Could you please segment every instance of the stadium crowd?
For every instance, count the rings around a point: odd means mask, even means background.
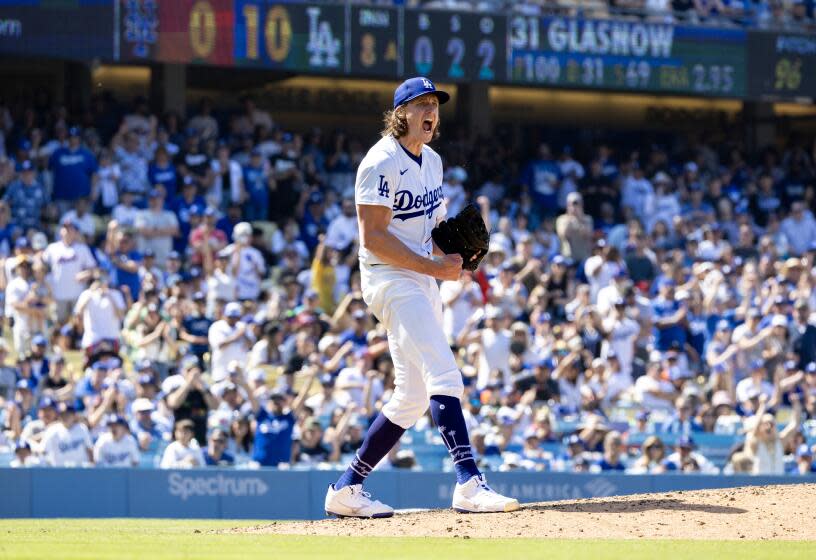
[[[36,101],[0,106],[0,280],[4,329],[0,355],[0,458],[14,466],[149,466],[173,468],[205,466],[321,468],[342,462],[359,447],[368,424],[394,388],[387,337],[362,300],[356,254],[358,238],[353,191],[355,170],[372,138],[350,138],[341,131],[286,131],[248,96],[237,110],[216,111],[206,99],[186,117],[152,114],[143,98],[121,107],[109,96],[99,96],[87,114],[74,116]],[[445,331],[460,363],[466,387],[465,404],[474,450],[483,468],[576,471],[814,473],[816,401],[816,144],[793,141],[784,148],[746,154],[737,143],[714,146],[701,141],[625,147],[624,142],[537,146],[530,158],[500,137],[473,139],[456,130],[436,143],[446,162],[444,193],[449,215],[473,200],[480,206],[492,232],[489,254],[478,271],[441,284]],[[428,416],[410,431],[379,468],[451,468]]]
[[[494,0],[352,0],[353,3],[385,6],[402,5],[409,7],[442,9],[472,12],[512,13],[535,16],[557,16],[599,18],[610,17],[664,23],[684,23],[696,25],[742,26],[781,29],[814,30],[814,2],[810,0],[772,0],[768,1],[734,0],[526,0],[516,1]]]

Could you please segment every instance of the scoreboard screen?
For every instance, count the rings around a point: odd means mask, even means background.
[[[141,63],[146,61],[267,69],[293,73],[400,81],[406,77],[422,75],[447,82],[505,84],[543,88],[557,88],[808,103],[816,101],[816,36],[805,32],[754,30],[623,20],[454,11],[311,1],[259,0],[0,0],[0,54],[40,56],[85,60],[95,59]]]
[[[114,56],[114,12],[111,0],[76,0],[72,2],[56,2],[44,0],[2,0],[0,4],[0,54],[40,56],[55,56],[61,58],[86,59],[98,58],[109,59]]]
[[[350,72],[355,75],[387,77],[397,79],[402,73],[401,63],[402,59],[398,34],[400,11],[393,8],[364,7],[352,5],[350,12],[350,33],[349,58]]]
[[[234,63],[238,66],[254,66],[274,69],[327,74],[343,73],[345,69],[346,48],[345,43],[345,7],[341,5],[320,5],[273,3],[256,0],[235,0],[235,32]]]
[[[448,81],[504,81],[506,74],[506,17],[487,14],[473,14],[436,11],[421,11],[405,10],[404,35],[405,75],[422,75]]]
[[[547,86],[737,97],[745,95],[745,31],[673,26],[666,24],[605,20],[589,20],[549,17],[514,16],[510,18],[509,40],[510,46],[510,81],[514,83]]]
[[[749,40],[748,58],[751,70],[749,80],[749,94],[753,99],[810,102],[816,97],[816,37],[802,34],[789,33],[751,32]]]

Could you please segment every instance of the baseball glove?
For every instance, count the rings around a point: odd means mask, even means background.
[[[462,268],[471,271],[475,271],[488,251],[489,235],[479,209],[471,203],[454,217],[441,222],[432,231],[432,237],[437,246],[446,254],[458,253],[462,256],[463,262]]]

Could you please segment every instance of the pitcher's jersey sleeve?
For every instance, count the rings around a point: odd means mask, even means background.
[[[393,208],[398,181],[395,158],[384,150],[380,150],[375,147],[365,156],[358,169],[355,187],[355,200],[356,204],[385,206],[389,208]]]

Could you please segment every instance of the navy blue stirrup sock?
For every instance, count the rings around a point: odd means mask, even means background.
[[[388,453],[399,440],[406,430],[388,420],[381,411],[368,430],[362,445],[358,450],[351,464],[335,483],[334,488],[338,490],[344,487],[363,483],[365,479],[373,469]]]
[[[474,476],[481,474],[473,457],[466,425],[459,398],[441,395],[430,396],[430,407],[432,417],[437,426],[441,436],[453,460],[458,484],[464,484]]]

